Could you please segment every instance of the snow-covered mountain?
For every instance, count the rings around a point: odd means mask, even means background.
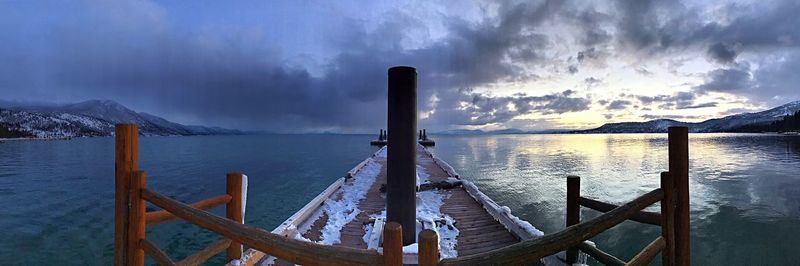
[[[576,131],[574,133],[661,133],[666,132],[668,127],[673,126],[687,126],[690,132],[726,132],[735,131],[739,128],[750,125],[763,125],[771,123],[800,110],[800,101],[796,101],[784,105],[761,112],[737,114],[695,123],[664,119],[653,120],[644,122],[633,122],[609,123],[597,128],[588,130]]]
[[[140,133],[144,135],[157,135],[161,136],[174,135],[205,135],[228,134],[241,134],[241,131],[210,127],[181,125],[147,113],[137,113],[116,102],[108,100],[92,100],[79,103],[62,105],[16,105],[0,108],[0,132],[7,132],[6,135],[13,136],[24,136],[44,138],[63,138],[89,136],[109,136],[113,134],[115,123],[134,123],[139,125]]]

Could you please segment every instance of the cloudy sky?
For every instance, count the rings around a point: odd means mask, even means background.
[[[201,1],[3,1],[0,5],[0,100],[69,103],[92,99],[112,99],[136,110],[155,114],[180,123],[214,125],[236,128],[298,132],[315,131],[372,132],[386,125],[386,70],[392,65],[410,65],[418,68],[420,126],[434,130],[461,128],[502,129],[592,128],[608,122],[633,121],[661,118],[697,121],[734,113],[764,109],[800,99],[800,1],[518,1],[257,1],[253,2]]]

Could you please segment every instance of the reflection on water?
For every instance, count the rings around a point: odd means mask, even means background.
[[[796,264],[800,256],[795,250],[800,244],[800,174],[800,137],[746,134],[690,134],[690,183],[693,262],[698,265],[753,265]],[[659,173],[668,169],[666,134],[621,134],[617,135],[514,135],[492,136],[437,136],[436,154],[452,164],[463,177],[476,181],[485,193],[546,232],[554,232],[564,228],[566,175],[578,175],[582,177],[582,195],[616,203],[623,203],[659,186]],[[659,227],[626,222],[593,239],[602,249],[628,260],[659,234]],[[583,220],[599,214],[583,208]],[[650,209],[658,212],[657,206]]]

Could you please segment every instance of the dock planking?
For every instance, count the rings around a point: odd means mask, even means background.
[[[471,255],[517,243],[521,241],[507,230],[504,225],[493,218],[464,188],[459,186],[452,189],[435,191],[444,195],[444,202],[440,210],[451,217],[456,221],[454,225],[459,231],[456,248],[459,256]],[[386,158],[374,157],[375,163],[380,165],[381,169],[374,182],[363,199],[357,205],[360,212],[355,219],[344,226],[341,230],[341,243],[335,245],[366,249],[367,245],[364,241],[365,225],[370,223],[370,215],[379,213],[387,208],[385,194],[380,192],[381,185],[386,184]],[[448,174],[441,166],[436,163],[428,151],[423,146],[417,145],[417,164],[429,175],[428,179],[432,182],[444,181],[449,178]],[[314,222],[309,231],[302,235],[310,240],[319,241],[320,231],[327,221],[327,217],[323,214]]]

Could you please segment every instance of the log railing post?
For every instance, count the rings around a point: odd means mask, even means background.
[[[226,217],[229,219],[239,223],[243,223],[242,200],[242,185],[243,175],[240,173],[228,173],[226,176],[226,192],[232,199],[226,204]],[[230,246],[228,247],[226,256],[228,261],[240,259],[242,254],[242,244],[238,242],[231,242]]]
[[[134,124],[117,124],[115,127],[115,203],[114,226],[114,265],[121,266],[127,263],[128,223],[129,209],[129,193],[130,177],[133,172],[138,169],[138,127]]]
[[[436,232],[430,229],[426,229],[421,231],[418,237],[419,241],[418,246],[419,250],[418,251],[419,255],[418,266],[431,266],[438,265],[439,259],[438,240],[438,236]]]
[[[140,243],[145,239],[145,228],[146,224],[145,211],[145,201],[142,197],[142,190],[146,188],[146,176],[144,171],[137,171],[131,174],[129,196],[130,194],[130,208],[128,229],[127,258],[127,266],[139,266],[144,265],[144,251],[142,248]]]
[[[402,246],[403,248],[402,231],[402,227],[399,223],[395,222],[388,222],[384,227],[383,253],[384,263],[387,266],[399,266],[403,264],[402,257],[403,257]]]
[[[675,258],[674,229],[674,189],[673,185],[674,185],[672,178],[669,172],[661,172],[661,187],[664,192],[664,196],[661,202],[661,235],[665,242],[665,247],[662,253],[662,265],[666,266],[670,266],[674,265]]]
[[[675,265],[686,266],[690,264],[690,236],[689,183],[688,170],[689,172],[688,131],[688,127],[671,127],[668,129],[669,163],[669,172],[673,181],[675,193],[674,195],[675,205],[674,225]]]
[[[567,176],[567,188],[566,211],[566,226],[568,227],[580,223],[580,207],[579,203],[580,191],[580,177],[576,176]],[[577,262],[578,255],[578,251],[577,247],[571,247],[566,250],[566,259],[569,265],[573,264]]]

